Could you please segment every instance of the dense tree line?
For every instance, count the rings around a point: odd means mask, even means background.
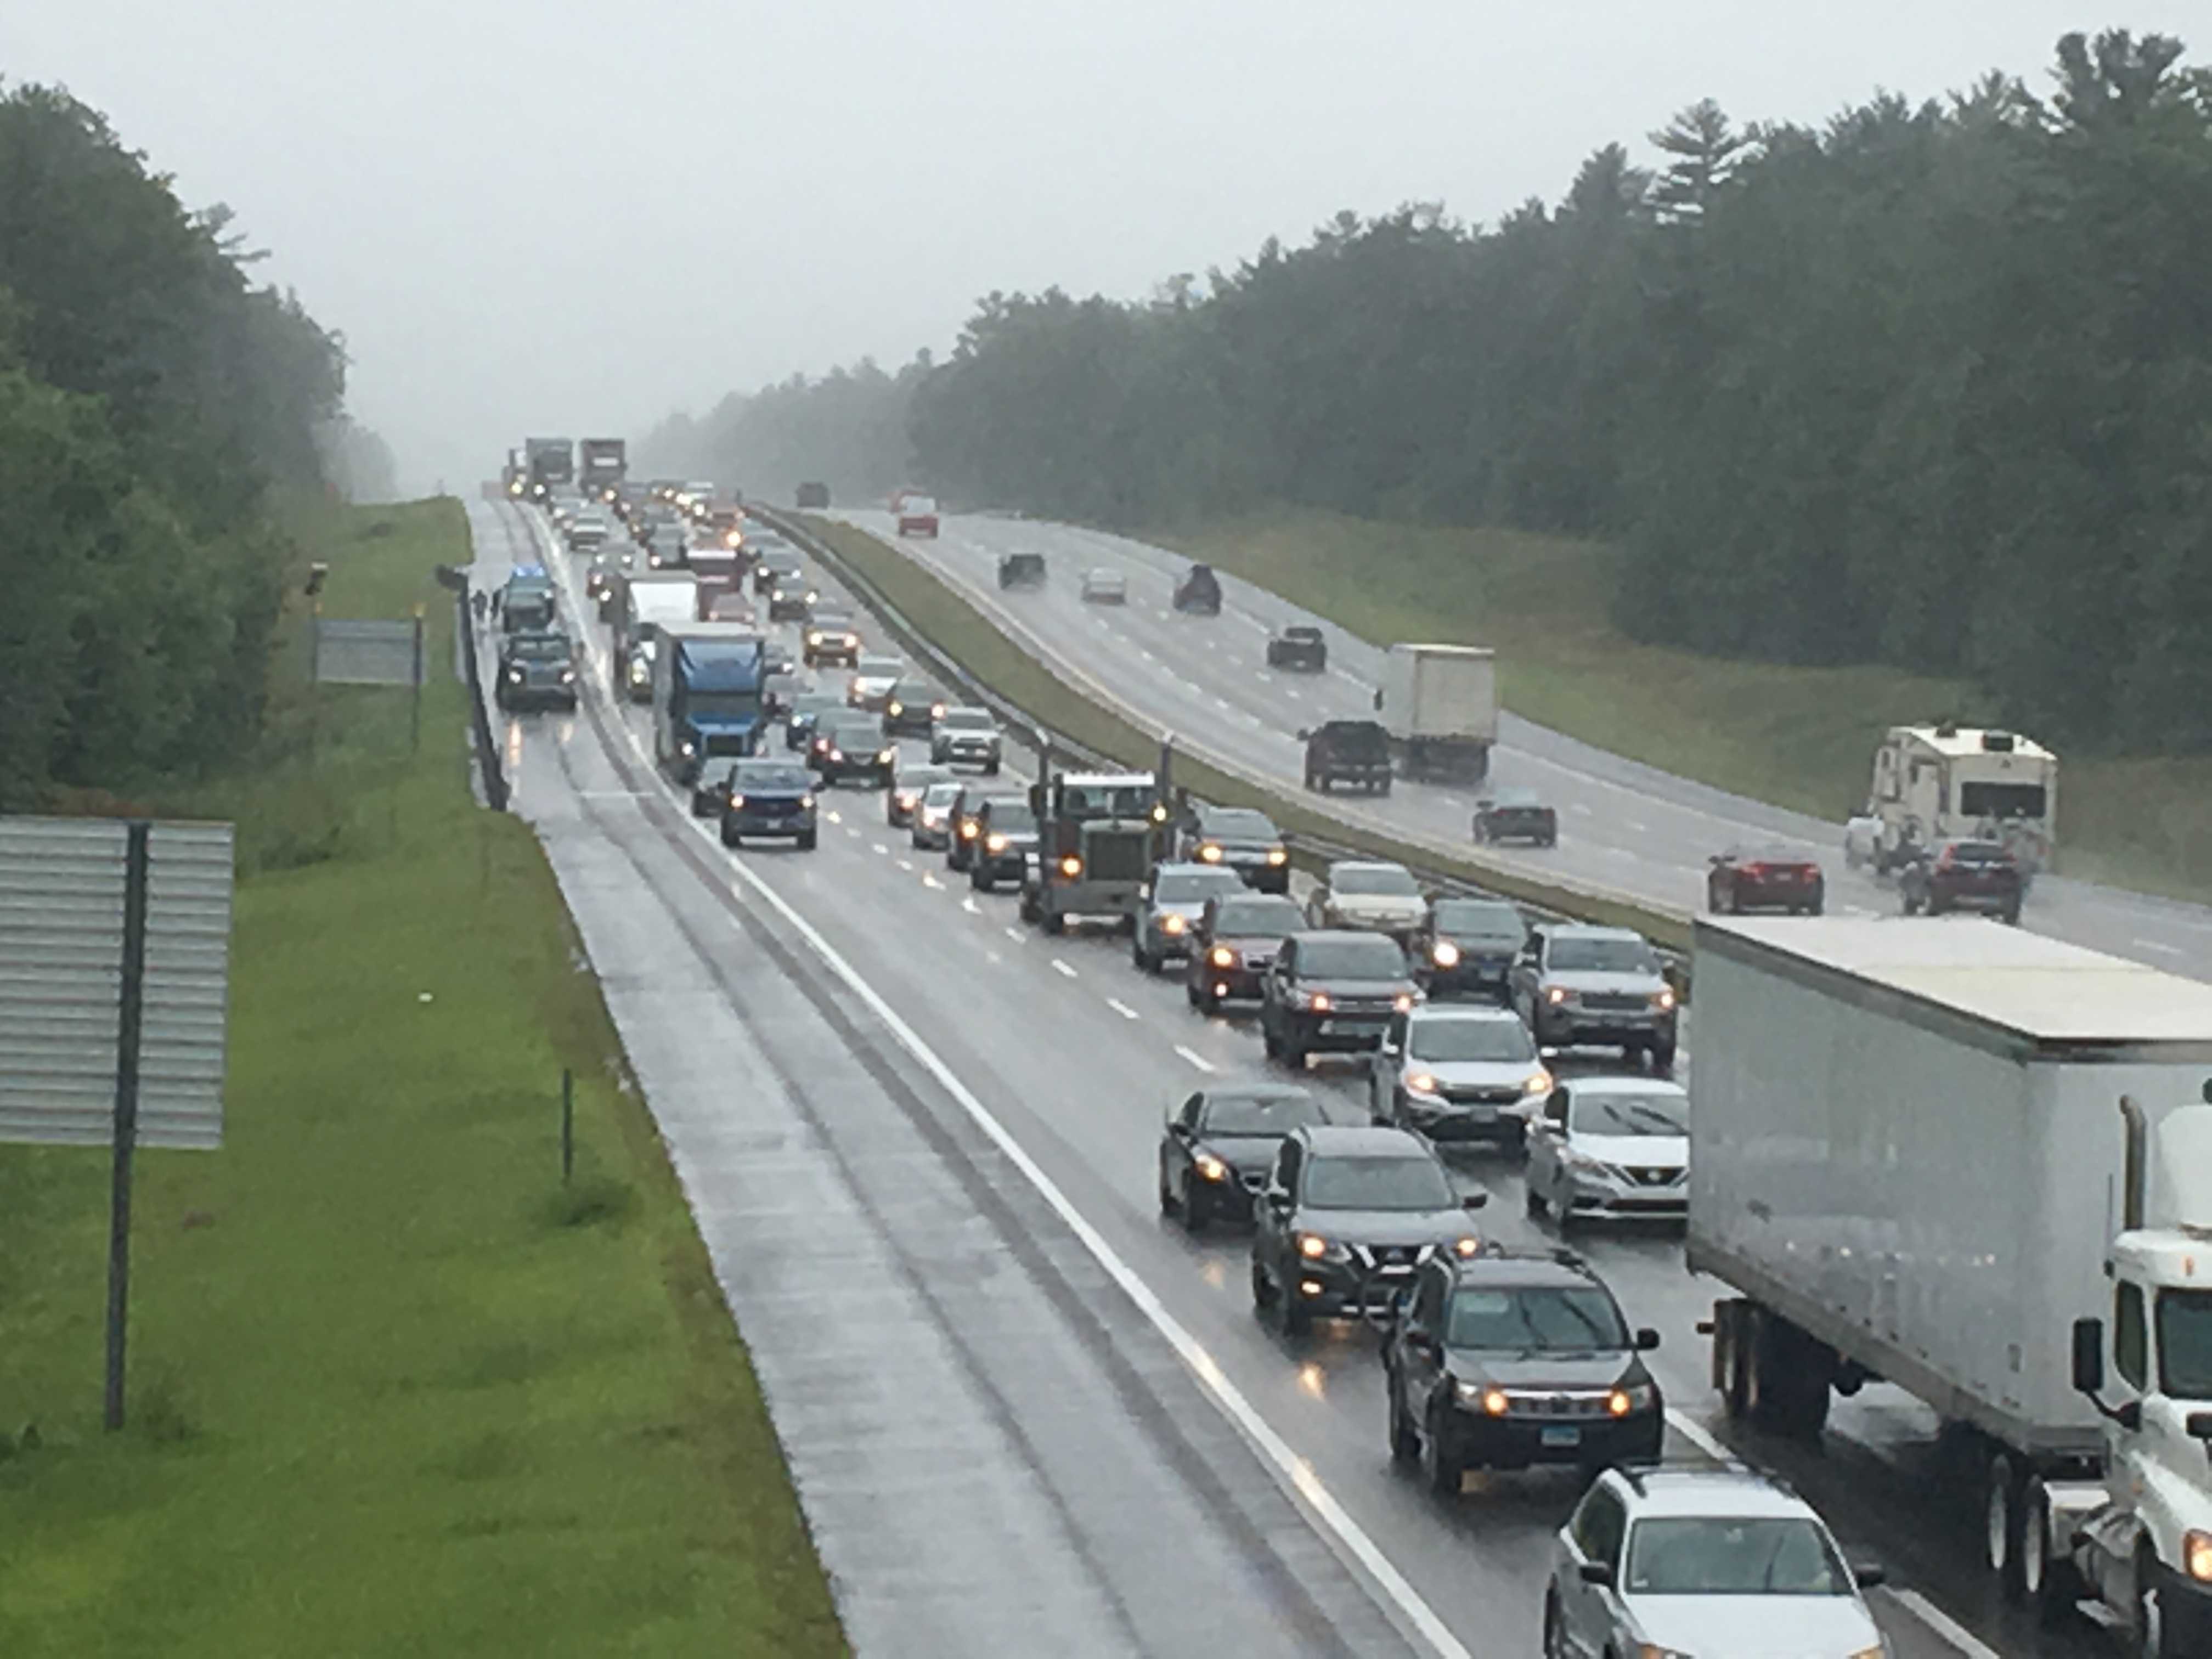
[[[814,380],[801,375],[751,394],[732,394],[701,419],[677,414],[658,425],[635,449],[631,467],[655,477],[708,477],[743,490],[750,497],[790,503],[798,483],[811,481],[828,483],[836,499],[845,501],[880,500],[908,480],[908,415],[914,388],[931,372],[926,351],[896,374],[887,374],[870,360]]]
[[[1235,270],[1174,280],[1144,303],[995,293],[980,303],[948,361],[866,404],[872,453],[895,404],[907,403],[914,471],[950,498],[1129,526],[1287,501],[1384,518],[1497,523],[1611,538],[1626,549],[1619,620],[1635,635],[1713,652],[1814,664],[1875,661],[1978,681],[2015,720],[2052,736],[2154,749],[2212,749],[2212,71],[2183,67],[2179,42],[2118,32],[2062,40],[2048,96],[2000,75],[1936,103],[1881,96],[1820,126],[1737,125],[1705,102],[1657,134],[1649,171],[1617,144],[1591,156],[1556,207],[1534,200],[1487,228],[1457,224],[1432,205],[1334,220],[1296,249],[1271,241]],[[777,454],[805,476],[830,411],[821,382],[738,404],[722,455]],[[867,482],[886,483],[908,463],[881,455]]]
[[[288,550],[272,506],[279,493],[324,488],[319,436],[337,416],[343,386],[343,349],[288,295],[252,283],[226,210],[191,212],[97,113],[58,90],[25,85],[0,95],[0,808],[20,810],[52,784],[89,784],[193,769],[249,743],[259,721]]]

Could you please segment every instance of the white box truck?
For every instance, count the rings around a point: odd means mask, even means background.
[[[617,692],[635,702],[649,702],[653,700],[653,669],[659,630],[689,624],[697,619],[698,582],[689,571],[634,572],[621,579],[609,618],[612,631],[611,671]]]
[[[1979,920],[1700,918],[1696,921],[1688,1263],[1735,1291],[1713,1310],[1712,1374],[1729,1413],[1810,1437],[1824,1427],[1832,1395],[1885,1380],[1921,1399],[1975,1455],[1990,1564],[2006,1589],[2060,1617],[2083,1596],[2155,1655],[2212,1653],[2212,1204],[2189,1187],[2212,1186],[2212,986]]]
[[[1376,706],[1405,776],[1478,781],[1487,775],[1490,750],[1496,741],[1498,718],[1494,652],[1486,647],[1451,645],[1399,643],[1388,647]]]

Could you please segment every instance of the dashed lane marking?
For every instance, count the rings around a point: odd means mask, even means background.
[[[1109,997],[1105,1000],[1108,1006],[1127,1020],[1134,1022],[1142,1018],[1137,1011],[1116,999]]]
[[[1066,978],[1073,979],[1079,976],[1078,970],[1063,960],[1056,957],[1052,959],[1052,967]]]
[[[1202,1073],[1212,1073],[1217,1070],[1215,1065],[1184,1045],[1174,1045],[1174,1052],[1190,1065]]]

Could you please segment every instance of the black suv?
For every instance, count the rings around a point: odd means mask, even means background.
[[[1442,896],[1432,902],[1429,915],[1408,940],[1407,951],[1431,996],[1438,1000],[1472,994],[1510,1002],[1510,969],[1526,942],[1528,927],[1519,908],[1507,900]]]
[[[2025,885],[2021,867],[2009,849],[1997,842],[1960,839],[1943,842],[1920,850],[1903,866],[1899,880],[1904,913],[1938,915],[1952,910],[1970,910],[1992,915],[2012,925],[2019,923]]]
[[[1358,931],[1298,932],[1285,939],[1262,980],[1261,1019],[1266,1054],[1302,1070],[1310,1052],[1359,1053],[1375,1050],[1393,1014],[1410,1010],[1421,995],[1408,971],[1404,951],[1387,935]]]
[[[819,722],[808,760],[825,788],[856,777],[888,789],[893,781],[897,758],[896,749],[882,736],[876,716],[847,713],[829,714]]]
[[[1258,999],[1265,975],[1285,938],[1304,929],[1304,918],[1296,902],[1285,896],[1218,896],[1209,900],[1193,929],[1187,967],[1187,998],[1192,1008],[1217,1009],[1227,1000]]]
[[[1043,586],[1046,579],[1046,565],[1042,556],[1033,552],[1017,552],[1002,555],[998,562],[998,585],[1001,589]]]
[[[1327,645],[1321,629],[1310,625],[1285,626],[1268,640],[1266,648],[1266,661],[1267,667],[1300,670],[1317,673],[1325,672],[1327,665]]]
[[[1482,1207],[1486,1194],[1457,1196],[1441,1162],[1424,1141],[1407,1130],[1385,1127],[1314,1126],[1295,1129],[1285,1139],[1255,1207],[1250,1285],[1256,1314],[1273,1318],[1286,1336],[1301,1335],[1316,1316],[1388,1321],[1425,1262],[1472,1258],[1482,1244],[1468,1212]]]
[[[1437,1255],[1422,1263],[1383,1346],[1390,1454],[1401,1465],[1419,1464],[1430,1487],[1441,1496],[1456,1495],[1469,1468],[1519,1469],[1535,1464],[1573,1464],[1592,1474],[1607,1465],[1657,1458],[1664,1431],[1662,1395],[1640,1355],[1659,1345],[1656,1330],[1629,1328],[1610,1291],[1579,1260],[1566,1253],[1488,1250],[1468,1259]]]
[[[1195,562],[1173,593],[1173,607],[1176,611],[1218,616],[1222,609],[1223,597],[1220,583],[1211,565]]]
[[[1389,795],[1392,784],[1392,761],[1388,732],[1379,722],[1363,720],[1336,720],[1298,734],[1305,744],[1304,782],[1306,788],[1326,793],[1342,782],[1372,794]]]
[[[980,892],[993,892],[1000,882],[1022,883],[1028,859],[1035,854],[1038,842],[1037,823],[1027,799],[1019,796],[986,797],[975,811],[976,835],[970,844],[968,860],[972,888]]]
[[[1159,1203],[1162,1214],[1178,1218],[1188,1231],[1199,1231],[1210,1218],[1250,1222],[1255,1197],[1264,1189],[1285,1138],[1296,1128],[1327,1125],[1327,1115],[1315,1097],[1292,1085],[1261,1082],[1232,1082],[1193,1093],[1167,1113],[1159,1153]]]

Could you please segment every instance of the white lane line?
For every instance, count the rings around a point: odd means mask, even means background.
[[[1055,957],[1051,960],[1051,966],[1063,976],[1071,979],[1079,977],[1078,970],[1062,959]]]
[[[1741,1462],[1737,1456],[1701,1425],[1676,1409],[1670,1407],[1664,1411],[1666,1423],[1709,1458],[1726,1465]]]
[[[2185,953],[2179,948],[2157,941],[2138,937],[2132,939],[2131,943],[2136,947],[2169,957],[2180,957]]]
[[[1297,701],[1303,701],[1303,694],[1294,687],[1285,687],[1284,690],[1285,694],[1290,700]]]
[[[1593,810],[1585,802],[1570,802],[1569,810],[1572,814],[1585,817],[1594,816]]]
[[[1875,918],[1879,913],[1869,908],[1847,905],[1843,908],[1843,914],[1850,916],[1861,918]]]
[[[890,849],[886,843],[878,842],[872,843],[873,848],[878,854],[889,856]]]
[[[1179,1044],[1174,1046],[1174,1052],[1193,1066],[1203,1073],[1212,1073],[1218,1069],[1213,1064],[1188,1048]]]
[[[1972,1635],[1915,1589],[1884,1587],[1893,1600],[1949,1644],[1970,1659],[2000,1659],[1997,1652]]]
[[[860,839],[860,833],[857,827],[847,824],[844,829],[848,838]]]
[[[831,810],[826,815],[830,822],[836,823],[842,823],[842,820],[840,813],[835,810]]]
[[[933,873],[923,872],[921,884],[927,889],[942,890],[943,884]]]
[[[1007,926],[1003,928],[1005,935],[1018,944],[1025,942],[1025,934],[1019,929],[1012,926]]]
[[[1649,833],[1649,825],[1638,820],[1629,819],[1626,821],[1627,827],[1632,830],[1640,833]]]
[[[904,858],[901,858],[896,860],[899,870],[907,872],[912,872],[915,867],[911,860]]]
[[[1138,1021],[1141,1018],[1138,1012],[1118,1000],[1109,997],[1105,1000],[1108,1006],[1128,1021]]]

